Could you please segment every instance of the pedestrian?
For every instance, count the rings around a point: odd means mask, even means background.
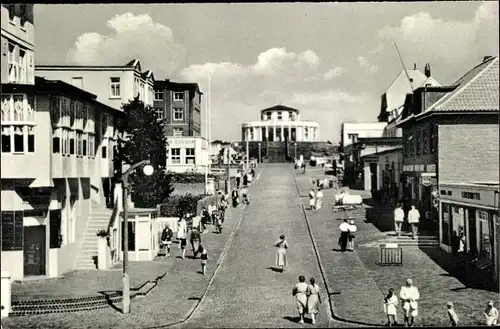
[[[275,242],[274,246],[278,248],[276,254],[276,264],[277,268],[279,268],[281,272],[283,272],[286,265],[286,254],[288,247],[288,245],[284,235],[282,234],[277,242]]]
[[[308,209],[313,210],[315,206],[315,193],[313,188],[311,188],[309,194],[309,204],[310,208]]]
[[[415,207],[416,206],[412,205],[408,215],[408,221],[411,226],[412,233],[412,237],[414,240],[417,234],[417,226],[419,222],[420,217],[420,213],[419,212]]]
[[[397,308],[398,302],[399,304],[398,298],[394,293],[394,289],[390,288],[388,292],[388,294],[384,299],[384,310],[387,316],[387,321],[388,319],[387,326],[391,327],[397,325]]]
[[[302,174],[305,174],[306,172],[306,164],[304,161],[302,164]]]
[[[220,203],[219,204],[219,217],[223,224],[225,216],[225,211],[227,207],[227,203],[225,199],[222,199]]]
[[[355,224],[355,221],[351,219],[349,222],[348,233],[347,250],[352,251],[354,251],[354,242],[355,234],[354,234],[357,230],[357,228]]]
[[[401,236],[401,232],[402,226],[404,219],[405,214],[401,203],[398,203],[397,207],[394,211],[394,215],[395,231],[396,235]]]
[[[241,183],[241,177],[242,179],[241,171],[239,170],[237,170],[236,179],[236,184],[237,188],[239,188]]]
[[[240,192],[241,192],[242,198],[242,203],[247,204],[245,205],[249,205],[250,201],[249,203],[248,194],[248,190],[246,186],[247,185],[243,186],[243,187]]]
[[[235,209],[237,207],[239,202],[238,203],[239,194],[237,189],[235,187],[232,192],[232,204]]]
[[[248,182],[249,186],[251,184],[253,180],[253,176],[252,171],[249,171],[248,174]]]
[[[311,316],[312,324],[316,324],[316,317],[318,313],[318,303],[322,303],[321,298],[319,285],[315,283],[315,279],[314,278],[310,278],[310,283],[308,286],[306,293],[308,297],[307,302],[307,308],[308,312]]]
[[[464,234],[464,231],[462,227],[459,228],[458,243],[458,251],[457,249],[458,262],[457,262],[460,267],[463,266],[465,259],[465,254],[466,238]]]
[[[208,206],[208,212],[210,216],[210,220],[209,223],[212,223],[210,224],[215,225],[214,211],[215,213],[217,210],[217,208],[214,202],[210,202],[212,203]]]
[[[248,175],[246,171],[245,171],[243,175],[243,186],[247,186],[248,184]]]
[[[195,228],[192,228],[190,235],[190,242],[192,249],[193,254],[193,258],[196,258],[201,244],[201,235],[199,231]]]
[[[349,227],[350,227],[348,222],[347,219],[344,219],[342,224],[339,227],[341,234],[338,242],[341,248],[341,251],[344,252],[346,251],[347,247],[348,238],[349,234]]]
[[[317,193],[316,193],[315,210],[320,210],[322,206],[323,193],[321,187],[319,187]]]
[[[299,279],[299,281],[294,287],[292,291],[292,295],[295,297],[296,301],[297,308],[299,315],[300,319],[299,323],[302,324],[304,323],[304,314],[307,308],[307,293],[308,285],[305,281],[305,277],[301,275],[298,279]]]
[[[180,240],[180,247],[182,255],[182,259],[186,258],[185,257],[185,252],[187,241],[186,242],[187,230],[187,225],[185,217],[181,217],[181,218],[178,222],[178,224],[177,239]]]
[[[202,269],[202,273],[205,277],[206,273],[206,271],[208,259],[208,252],[206,248],[200,245],[200,247],[199,249],[201,254],[200,255],[201,265]]]
[[[255,170],[252,168],[250,172],[253,178],[255,178],[255,174],[256,174]]]
[[[458,326],[459,320],[457,313],[455,312],[453,303],[449,301],[448,303],[447,301],[447,312],[449,317],[450,323],[449,321],[449,326],[454,327]]]
[[[413,282],[410,278],[406,280],[406,285],[401,287],[400,292],[400,297],[402,301],[402,307],[404,311],[404,318],[405,326],[413,327],[415,318],[418,316],[418,301],[420,297],[419,292],[417,287],[413,286]]]
[[[223,222],[222,215],[220,214],[217,215],[216,228],[219,234],[223,233],[222,232],[223,226]]]
[[[496,326],[498,323],[498,318],[499,314],[498,310],[494,307],[494,303],[493,301],[489,301],[485,310],[484,313],[486,320],[486,325],[489,326]]]
[[[173,232],[169,226],[168,223],[162,232],[162,238],[161,236],[162,243],[162,247],[167,250],[165,250],[165,257],[166,257],[170,256],[171,246],[172,242]]]

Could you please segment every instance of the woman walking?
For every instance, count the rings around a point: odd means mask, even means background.
[[[198,254],[200,248],[201,242],[201,235],[199,231],[195,228],[194,227],[191,231],[190,236],[190,242],[192,247],[193,257],[194,258],[196,258]]]
[[[299,281],[294,287],[292,293],[296,300],[297,309],[300,317],[300,319],[299,323],[302,324],[304,323],[304,313],[306,309],[307,305],[307,293],[308,285],[305,281],[305,277],[301,275],[300,277],[299,275]]]
[[[354,234],[357,230],[357,228],[354,220],[350,220],[349,223],[348,233],[347,250],[352,251],[354,251],[354,242],[355,234]]]
[[[279,240],[273,245],[279,249],[277,249],[276,258],[276,265],[280,270],[282,272],[284,271],[284,267],[286,264],[286,252],[288,248],[288,245],[286,240],[285,239],[285,235],[281,235]]]
[[[306,293],[308,297],[307,304],[308,313],[311,315],[312,323],[313,324],[317,323],[316,322],[316,316],[318,313],[318,302],[322,304],[321,297],[321,296],[319,292],[319,285],[315,283],[315,279],[314,278],[310,278],[310,284],[307,289]]]
[[[205,277],[206,273],[206,269],[208,260],[208,253],[206,248],[200,245],[200,249],[199,249],[201,254],[200,256],[202,271],[202,273]]]
[[[310,208],[308,209],[312,210],[314,209],[315,203],[315,195],[314,190],[312,187],[309,193],[309,204]]]
[[[315,209],[318,210],[320,210],[322,206],[323,193],[321,189],[321,187],[319,187],[317,192],[316,195]]]
[[[391,326],[397,325],[397,306],[399,301],[397,296],[394,293],[394,289],[390,288],[388,292],[388,294],[384,299],[384,310],[387,316],[387,326],[393,327]]]

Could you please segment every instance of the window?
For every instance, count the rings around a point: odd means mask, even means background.
[[[179,137],[183,136],[183,129],[181,128],[174,128],[173,131],[173,136],[175,137]]]
[[[421,133],[420,131],[416,133],[415,143],[416,155],[420,155],[421,153],[422,144],[421,141]]]
[[[352,143],[356,143],[358,138],[358,134],[348,134],[348,138]]]
[[[179,148],[172,148],[171,151],[171,160],[172,164],[180,164],[181,162],[181,158],[180,153],[181,149]]]
[[[69,139],[69,153],[70,155],[74,155],[75,153],[75,139],[74,132],[72,131],[68,131]]]
[[[81,156],[83,155],[82,146],[82,135],[84,135],[80,132],[76,132],[76,137],[77,149],[77,153],[76,151],[77,156]]]
[[[51,248],[60,248],[62,242],[61,227],[61,209],[57,209],[59,210],[50,210],[50,219],[49,228],[50,234],[49,232],[50,237],[49,246]]]
[[[101,153],[101,157],[102,159],[106,159],[107,157],[107,146],[102,146],[101,151],[102,155]]]
[[[110,80],[110,97],[113,98],[119,98],[121,97],[120,78],[118,77],[111,77]]]
[[[12,151],[11,138],[12,135],[11,130],[12,126],[2,126],[1,129],[1,144],[2,142],[1,151],[3,153],[9,153]]]
[[[1,216],[2,250],[23,250],[23,226],[24,216],[22,211],[2,211]]]
[[[154,93],[154,100],[163,100],[163,90],[155,90]]]
[[[184,100],[184,92],[174,92],[173,96],[175,101],[180,101]]]
[[[272,116],[272,113],[270,112],[266,112],[266,118],[267,120],[271,120]]]
[[[66,129],[62,129],[62,153],[63,155],[67,155],[68,153],[68,147],[69,141],[68,130]]]
[[[94,158],[95,156],[95,135],[91,134],[89,134],[88,139],[88,153],[89,157]]]
[[[88,136],[87,134],[83,134],[82,139],[82,154],[83,156],[87,156],[88,152]]]
[[[173,111],[173,120],[180,121],[182,121],[184,119],[183,116],[184,112],[183,108],[174,108]]]
[[[493,260],[493,254],[492,245],[494,237],[492,233],[493,231],[492,227],[490,227],[491,222],[490,221],[490,214],[486,211],[478,210],[477,213],[480,225],[479,230],[480,256]]]
[[[160,108],[156,108],[155,111],[156,116],[158,120],[163,120],[164,118],[164,113],[163,109]]]
[[[83,89],[83,78],[81,77],[73,77],[72,80],[72,85],[78,88]]]
[[[185,163],[188,164],[195,164],[195,149],[193,148],[186,148],[186,154]]]
[[[451,225],[452,218],[451,217],[450,205],[446,203],[442,203],[442,235],[441,239],[443,244],[450,246],[451,244],[451,233],[450,231],[452,226]]]
[[[8,82],[14,82],[14,83],[18,81],[18,63],[16,60],[16,46],[13,44],[9,43],[8,46],[8,52],[9,50],[8,57],[8,73],[9,75]]]
[[[18,64],[19,76],[18,82],[21,83],[26,83],[27,79],[27,60],[26,51],[20,49],[19,52],[19,60]]]
[[[74,101],[70,101],[69,121],[69,125],[70,127],[74,127],[75,123],[76,115],[76,102]]]
[[[55,129],[53,128],[52,149],[52,152],[55,153],[61,153],[61,128],[57,128]]]
[[[304,135],[305,139],[308,139],[309,134],[309,130],[306,126],[304,129]]]
[[[35,138],[34,127],[32,126],[30,126],[28,127],[25,128],[28,130],[27,140],[28,146],[28,153],[32,153],[35,152]]]
[[[108,119],[108,117],[106,113],[102,113],[101,120],[101,134],[103,138],[106,136],[107,129],[109,124]]]
[[[426,129],[422,131],[422,153],[424,154],[428,154],[429,152],[430,147],[429,146],[429,131]]]
[[[430,146],[430,152],[431,154],[435,153],[437,144],[437,126],[433,125],[431,125],[430,130],[430,138],[429,142]]]
[[[278,120],[282,120],[283,116],[282,118],[282,112],[280,111],[281,112],[277,112],[277,118]]]

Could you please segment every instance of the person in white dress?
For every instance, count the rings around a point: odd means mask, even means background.
[[[398,298],[394,293],[394,289],[390,288],[388,292],[388,294],[384,299],[384,312],[386,313],[388,322],[386,326],[392,326],[397,325],[397,307],[399,302]]]
[[[186,258],[185,257],[185,254],[187,242],[187,223],[184,217],[183,217],[179,220],[178,224],[177,239],[180,240],[180,247],[182,254],[182,259]]]
[[[484,313],[486,320],[486,325],[489,326],[497,326],[498,324],[498,318],[499,314],[498,310],[494,307],[494,305],[493,301],[489,301],[485,311]]]
[[[351,219],[349,222],[348,231],[348,237],[347,246],[347,250],[352,251],[354,251],[354,243],[355,233],[357,230],[357,226],[355,225],[355,221]]]
[[[402,225],[404,221],[405,214],[401,204],[398,204],[398,205],[394,212],[395,232],[398,236],[401,236],[401,233]]]
[[[309,193],[309,202],[310,210],[313,210],[315,205],[315,195],[314,190],[312,187]]]
[[[419,292],[417,287],[413,286],[413,282],[411,278],[406,280],[406,285],[401,287],[400,292],[400,297],[402,301],[402,306],[404,313],[404,318],[405,326],[413,326],[415,318],[418,316],[418,301],[420,297]]]
[[[315,197],[316,197],[315,204],[315,210],[320,210],[322,206],[323,193],[321,189],[322,188],[318,188],[318,190]]]

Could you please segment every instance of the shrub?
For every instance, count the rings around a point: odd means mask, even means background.
[[[197,213],[198,202],[206,196],[202,195],[193,195],[189,193],[179,196],[172,196],[166,199],[164,203],[161,205],[161,209],[160,214],[165,217],[182,217],[186,214],[190,213],[196,215]]]

